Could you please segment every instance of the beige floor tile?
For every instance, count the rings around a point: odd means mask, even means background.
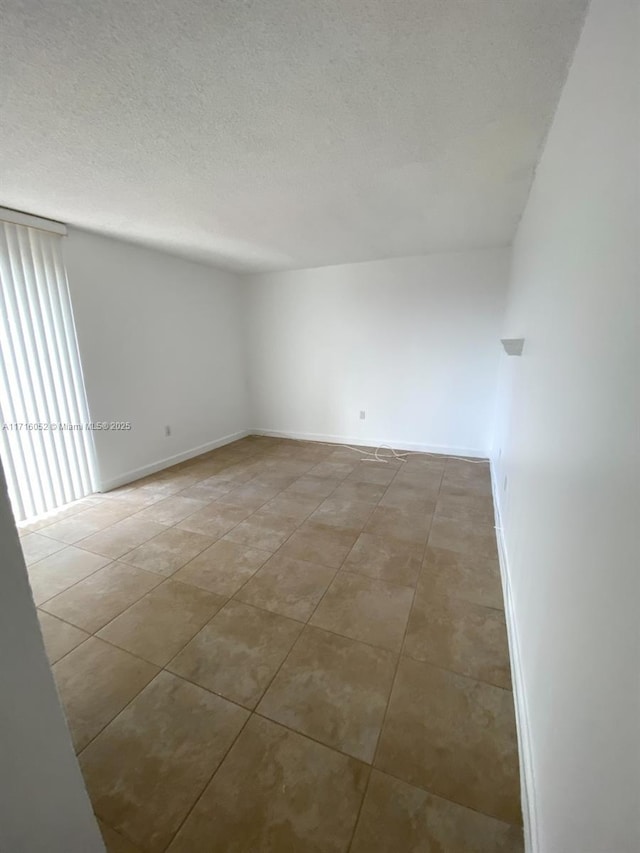
[[[106,526],[108,526],[107,523],[97,524],[88,519],[84,521],[83,516],[87,510],[61,519],[49,524],[45,527],[40,528],[49,538],[54,538],[62,543],[68,544],[72,544]]]
[[[285,491],[287,494],[291,493],[314,497],[321,499],[328,497],[342,481],[342,479],[322,477],[317,477],[305,474],[287,487]]]
[[[224,597],[230,597],[241,588],[271,556],[271,552],[252,548],[222,539],[218,541],[201,553],[173,575],[173,579],[208,590]]]
[[[254,477],[256,472],[251,463],[243,463],[237,462],[231,465],[231,460],[228,460],[229,464],[225,465],[222,469],[211,476],[205,482],[228,482],[237,485],[250,481]]]
[[[269,479],[273,478],[290,477],[290,482],[306,474],[318,462],[315,460],[304,460],[298,458],[288,450],[281,458],[273,459],[264,463],[265,469],[258,472],[256,476],[257,480],[267,477]]]
[[[167,666],[169,670],[248,708],[254,708],[302,630],[302,623],[235,601],[229,601]]]
[[[140,488],[139,482],[128,483],[126,486],[121,486],[108,492],[102,492],[99,497],[122,501],[130,507],[132,512],[138,512],[146,507],[163,499],[163,495],[154,495],[147,489]]]
[[[200,534],[177,528],[167,529],[124,556],[123,562],[145,570],[155,572],[166,577],[170,576],[200,553],[213,544],[213,539]]]
[[[471,603],[460,599],[434,596],[426,584],[420,584],[411,613],[403,653],[415,659],[430,663],[507,689],[511,687],[509,655],[505,619],[502,611]]]
[[[445,470],[441,486],[441,492],[447,493],[451,490],[463,489],[468,493],[491,496],[491,480],[489,466],[485,463],[468,462],[449,460]]]
[[[437,473],[442,476],[447,465],[447,460],[451,457],[436,453],[423,453],[400,450],[403,460],[400,471],[405,473],[418,474],[422,476]]]
[[[336,489],[332,494],[332,498],[343,500],[347,500],[360,501],[366,503],[377,504],[386,492],[386,486],[379,484],[361,481],[347,478]]]
[[[332,526],[315,523],[309,521],[301,525],[285,542],[278,551],[279,555],[313,562],[336,569],[340,567],[348,554],[355,541],[355,532],[339,529]]]
[[[447,457],[436,454],[429,456],[423,455],[417,456],[414,454],[406,456],[402,464],[398,473],[402,474],[406,477],[418,476],[425,482],[438,477],[442,480],[447,464]]]
[[[32,590],[34,602],[39,605],[101,568],[110,562],[109,558],[93,554],[72,546],[67,546],[52,555],[41,560],[29,567],[28,572],[29,580]]]
[[[87,509],[51,524],[41,529],[42,534],[69,544],[74,544],[92,534],[109,526],[130,515],[132,509],[124,501],[105,500]]]
[[[435,595],[440,594],[464,599],[474,603],[500,609],[504,607],[499,565],[496,558],[486,558],[471,554],[460,553],[427,545],[421,578],[421,583]]]
[[[194,462],[190,467],[185,468],[202,478],[194,485],[196,486],[203,484],[214,485],[212,478],[226,467],[224,463],[213,459],[206,459],[202,456],[197,458],[204,461]],[[233,483],[228,483],[229,487],[233,487]]]
[[[394,481],[388,488],[379,503],[379,507],[387,507],[414,514],[431,515],[436,510],[437,486],[431,494],[423,489],[419,490],[402,484],[396,485]]]
[[[311,513],[315,511],[322,501],[320,497],[297,495],[289,495],[284,493],[280,493],[263,505],[260,511],[260,515],[273,515],[283,519],[290,519],[300,525]]]
[[[304,464],[311,467],[329,456],[331,451],[329,447],[311,442],[301,441],[296,441],[295,446],[292,442],[287,450],[287,458],[297,461],[300,465]],[[262,453],[262,449],[259,449],[258,453]],[[258,456],[253,458],[260,458]]]
[[[314,477],[324,477],[334,479],[343,480],[354,471],[356,462],[335,462],[324,460],[310,468],[307,474]]]
[[[122,520],[86,538],[79,541],[78,546],[86,550],[109,557],[115,560],[157,535],[166,530],[163,525],[153,522],[142,520],[136,516]]]
[[[506,690],[403,657],[400,662],[374,765],[388,773],[451,800],[509,823],[521,824],[519,794],[517,742],[512,693]]]
[[[445,492],[441,492],[438,498],[434,515],[462,521],[470,521],[483,523],[492,526],[494,525],[494,516],[493,497],[484,495],[470,494],[464,489],[450,489]]]
[[[98,519],[103,516],[111,525],[119,520],[134,515],[139,509],[135,500],[129,500],[127,497],[120,500],[109,499],[106,495],[99,493],[87,499],[94,501],[90,508],[91,515]]]
[[[431,523],[431,516],[422,512],[412,512],[398,508],[377,506],[373,511],[363,531],[382,538],[390,538],[416,544],[425,544]]]
[[[368,767],[267,720],[253,715],[169,849],[169,853],[321,853],[340,853],[347,849],[368,776]]]
[[[174,657],[219,609],[225,603],[223,598],[193,586],[173,581],[165,581],[112,621],[99,632],[99,636],[115,645],[159,666],[163,666]]]
[[[453,477],[448,477],[445,473],[439,494],[443,496],[450,493],[457,493],[463,489],[467,494],[482,497],[491,497],[492,493],[491,484],[481,479],[463,480]]]
[[[114,830],[102,821],[98,819],[98,823],[106,850],[106,853],[143,853],[140,848],[135,845],[119,833]]]
[[[493,525],[481,522],[452,520],[452,519],[436,516],[433,520],[429,536],[429,546],[447,549],[457,553],[470,554],[476,556],[497,559],[497,548],[495,532]]]
[[[369,773],[359,760],[372,761],[377,745],[376,766],[353,842],[353,853],[384,850],[522,853],[521,830],[511,825],[519,821],[517,757],[511,693],[497,685],[508,684],[508,662],[488,465],[428,455],[380,451],[388,462],[345,447],[262,437],[244,439],[104,495],[92,497],[20,528],[27,557],[45,644],[71,717],[75,740],[96,754],[95,779],[109,811],[102,826],[109,853],[154,853],[169,846],[171,853],[347,851]],[[259,708],[211,780],[218,758],[196,783],[219,719],[206,702],[233,708],[245,718],[250,708]],[[114,616],[94,638],[45,609],[92,629]],[[166,683],[147,704],[140,701],[150,680]],[[142,576],[159,585],[147,592],[136,584]],[[158,665],[170,670],[154,680]]]
[[[275,555],[259,570],[235,596],[239,600],[294,619],[305,621],[309,618],[335,575],[335,569],[308,562]]]
[[[423,551],[423,544],[416,545],[387,537],[380,537],[370,533],[361,533],[344,563],[343,569],[370,577],[415,588],[419,573]]]
[[[407,502],[425,500],[436,500],[440,490],[440,484],[442,477],[441,473],[427,475],[426,479],[424,474],[401,469],[396,475],[389,487],[391,493],[395,495],[399,500],[403,499]]]
[[[316,628],[306,627],[258,707],[259,713],[363,761],[372,760],[383,719],[395,669],[396,656],[388,651],[372,647]]]
[[[490,467],[488,460],[482,460],[458,458],[454,458],[448,457],[445,470],[445,478],[462,480],[466,482],[481,482],[490,484],[491,480]]]
[[[405,460],[402,466],[401,470],[406,472],[417,473],[423,476],[436,472],[442,474],[450,457],[435,453],[410,452],[405,454]]]
[[[226,534],[224,539],[258,549],[266,550],[273,553],[284,543],[297,527],[298,522],[290,519],[258,512],[239,524]]]
[[[142,480],[138,490],[149,497],[148,506],[172,496],[189,487],[195,484],[190,480],[185,482],[168,478],[162,478],[158,475],[154,475],[151,479]]]
[[[103,492],[99,493],[101,499],[110,499],[114,498],[119,499],[123,499],[129,502],[129,496],[137,493],[142,480],[138,479],[122,485],[113,488]]]
[[[347,481],[353,481],[363,483],[370,483],[385,486],[389,485],[396,475],[400,467],[400,463],[390,461],[384,462],[359,462],[355,467],[353,472],[348,476]]]
[[[91,637],[58,661],[52,668],[58,690],[66,715],[75,749],[79,752],[116,716],[159,671],[156,667],[95,637]]]
[[[522,829],[508,824],[453,803],[377,771],[373,770],[351,848],[349,853],[388,853],[392,851],[405,853],[524,853]]]
[[[179,529],[208,536],[213,540],[220,538],[251,514],[252,509],[226,505],[217,501],[189,516],[177,525]]]
[[[332,526],[343,529],[361,530],[367,522],[375,508],[372,504],[361,501],[337,498],[332,495],[321,503],[317,510],[310,516],[309,520],[314,523]]]
[[[370,456],[377,449],[373,447],[360,446],[356,448],[350,447],[344,445],[336,444],[325,459],[330,462],[350,463],[354,465],[358,464],[366,456]]]
[[[155,522],[160,524],[169,525],[174,525],[183,520],[187,517],[203,509],[208,506],[208,502],[180,496],[181,495],[173,495],[153,504],[138,512],[135,518],[139,520]]]
[[[208,504],[224,496],[233,489],[233,483],[212,483],[205,480],[185,489],[179,493],[179,496],[206,502]]]
[[[121,563],[112,563],[94,573],[48,601],[42,606],[43,610],[91,633],[96,632],[162,581],[161,576]]]
[[[400,651],[414,593],[410,588],[351,573],[343,570],[337,574],[312,617],[309,624],[358,640],[396,652]]]
[[[253,512],[260,508],[264,504],[278,494],[279,490],[277,486],[271,485],[261,482],[256,482],[255,479],[247,483],[235,486],[229,493],[220,499],[220,504],[233,506],[244,507]]]
[[[82,754],[80,761],[84,777],[96,813],[111,826],[133,840],[149,853],[164,852],[173,835],[204,788],[248,717],[247,711],[169,673],[161,672]]]
[[[124,487],[101,494],[102,498],[111,500],[116,502],[121,501],[131,508],[131,512],[135,513],[163,499],[163,495],[153,493],[146,489],[140,488],[135,483]]]
[[[89,634],[43,611],[37,610],[46,653],[51,666],[90,636]]]
[[[257,474],[252,482],[269,486],[275,489],[277,493],[284,490],[296,480],[299,474],[287,474],[280,471],[277,468],[272,470],[266,470]]]
[[[88,497],[65,505],[40,516],[16,523],[17,529],[20,537],[24,537],[31,532],[35,532],[41,530],[57,521],[70,517],[94,506],[99,499],[92,495]]]
[[[21,537],[20,542],[27,567],[38,561],[59,551],[65,547],[64,543],[48,537],[36,532],[31,532]]]
[[[255,476],[260,466],[253,459],[249,458],[244,461],[238,458],[221,458],[217,460],[217,467],[207,479],[201,482],[212,483],[221,483],[226,482],[233,488],[251,481]]]
[[[221,480],[226,480],[232,483],[234,488],[245,483],[249,483],[253,481],[258,473],[262,472],[266,467],[265,458],[235,454],[235,455],[220,461],[224,464],[215,472],[214,476]]]
[[[430,483],[435,479],[439,484],[442,480],[446,466],[446,460],[438,459],[434,456],[429,459],[420,459],[410,456],[405,459],[399,470],[395,482],[414,482],[419,481],[423,483]]]

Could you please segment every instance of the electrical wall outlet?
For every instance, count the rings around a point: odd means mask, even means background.
[[[166,425],[164,429],[165,433],[166,438],[167,437],[171,436],[171,427],[170,425]]]
[[[365,410],[360,410],[360,412],[359,416],[361,420],[364,420],[366,416],[366,414]]]
[[[508,481],[507,476],[504,477],[503,486],[503,491],[506,492],[507,490]]]

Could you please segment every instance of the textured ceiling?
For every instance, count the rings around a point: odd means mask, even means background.
[[[239,269],[291,268],[440,251],[506,245],[512,240],[585,12],[585,0],[193,0],[0,0],[0,204]]]

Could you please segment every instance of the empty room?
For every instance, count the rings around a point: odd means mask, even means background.
[[[638,0],[281,0],[188,0],[0,0],[0,852],[12,853],[638,853],[640,838],[640,7]]]

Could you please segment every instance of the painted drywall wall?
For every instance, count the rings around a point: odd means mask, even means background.
[[[494,459],[496,493],[499,503],[519,660],[520,697],[532,826],[531,849],[539,853],[633,853],[640,849],[640,739],[638,518],[640,473],[638,429],[640,418],[638,368],[640,364],[638,235],[640,226],[638,198],[638,4],[633,0],[593,0],[515,243],[505,336],[526,338],[522,358],[503,358]]]
[[[3,470],[0,463],[0,844],[0,850],[7,853],[69,853],[76,850],[85,853],[103,853],[104,848],[75,755],[46,656],[23,557],[7,493]]]
[[[508,252],[502,249],[477,252],[434,255],[250,276],[248,331],[252,425],[261,431],[318,439],[376,444],[384,442],[403,448],[487,455],[494,408],[500,334],[508,274]]]
[[[248,418],[243,319],[243,285],[240,276],[132,244],[72,229],[63,246],[91,418],[95,422],[131,422],[131,431],[94,431],[100,479],[104,489],[130,480],[244,434]],[[170,426],[171,436],[165,436],[165,427]]]

